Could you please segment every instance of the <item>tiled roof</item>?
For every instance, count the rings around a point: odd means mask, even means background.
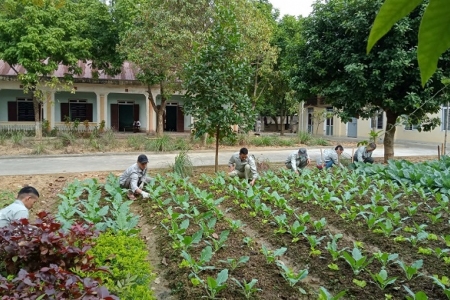
[[[80,75],[73,75],[75,80],[102,80],[133,81],[137,81],[136,76],[137,72],[137,68],[129,62],[124,62],[121,68],[121,73],[114,76],[107,75],[103,72],[99,72],[98,76],[93,78],[93,71],[90,62],[85,63],[79,60],[78,65],[82,71]],[[20,73],[26,73],[26,70],[22,66],[18,65],[14,66],[14,69],[7,63],[0,59],[0,76],[18,76],[14,70]],[[58,77],[64,77],[64,75],[69,73],[68,71],[68,67],[64,65],[59,65],[58,69],[53,73]]]

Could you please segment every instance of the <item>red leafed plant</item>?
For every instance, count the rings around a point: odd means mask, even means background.
[[[110,295],[106,288],[100,286],[98,282],[90,278],[83,279],[69,271],[88,272],[107,269],[95,266],[93,258],[86,253],[92,246],[94,238],[98,236],[98,232],[94,230],[92,225],[75,224],[66,232],[61,229],[61,225],[52,216],[45,212],[40,212],[36,221],[32,225],[25,219],[13,222],[10,226],[0,228],[0,296],[3,295],[2,300],[13,299],[33,299],[47,295],[47,299],[65,299],[69,298],[82,299],[118,299],[117,297]],[[1,275],[16,275],[15,279],[8,281]]]

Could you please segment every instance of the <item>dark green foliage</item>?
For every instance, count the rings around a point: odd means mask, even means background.
[[[136,300],[134,299],[147,300],[155,299],[149,286],[154,277],[147,259],[146,244],[136,236],[131,237],[123,233],[115,235],[109,233],[105,233],[100,235],[96,241],[96,245],[88,252],[96,258],[94,260],[97,265],[104,265],[108,267],[109,272],[98,272],[89,275],[101,278],[103,283],[111,291],[115,293],[122,299]]]

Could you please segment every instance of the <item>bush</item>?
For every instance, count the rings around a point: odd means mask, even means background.
[[[143,150],[144,147],[143,138],[139,136],[134,135],[130,135],[129,137],[128,135],[127,142],[128,146],[135,150]]]
[[[132,300],[136,299],[145,300],[156,299],[153,295],[152,291],[149,287],[150,283],[154,279],[154,275],[151,271],[151,267],[147,260],[147,253],[145,243],[137,237],[130,237],[123,233],[115,235],[109,233],[105,233],[100,235],[96,241],[96,245],[88,252],[95,257],[95,263],[98,265],[107,265],[109,268],[109,272],[97,272],[88,275],[95,277],[100,277],[105,285],[110,291],[115,293],[122,299],[127,299]]]
[[[186,151],[191,149],[191,145],[188,140],[187,140],[184,138],[177,138],[175,141],[174,146],[174,150],[179,150]]]
[[[187,152],[183,151],[178,154],[175,158],[175,162],[172,167],[174,173],[176,173],[183,177],[187,177],[192,175],[193,171],[193,166],[189,156]]]
[[[80,224],[75,224],[67,232],[61,231],[61,224],[57,223],[54,218],[44,212],[38,213],[38,218],[31,226],[26,218],[19,221],[13,221],[11,225],[0,228],[0,260],[2,264],[0,268],[0,274],[10,277],[17,275],[15,279],[9,281],[0,275],[0,293],[4,299],[41,299],[50,297],[56,299],[69,299],[80,298],[84,295],[89,294],[93,295],[97,294],[97,298],[91,299],[119,299],[110,295],[106,288],[100,287],[98,282],[90,278],[81,278],[70,270],[88,273],[93,273],[99,269],[94,265],[93,257],[85,253],[90,249],[97,234],[91,227]]]
[[[21,131],[14,131],[11,135],[11,140],[12,138],[13,145],[18,145],[18,146],[22,145],[24,139],[25,133]]]
[[[299,132],[297,136],[298,142],[298,143],[303,144],[308,144],[312,139],[312,137],[310,133],[306,132]]]
[[[294,140],[290,138],[280,138],[276,141],[278,141],[278,145],[281,146],[291,147],[295,145],[296,144],[295,140]]]
[[[256,146],[273,146],[277,143],[276,142],[274,137],[266,136],[259,136],[261,137],[256,137],[252,139],[251,143]]]
[[[37,155],[41,155],[47,153],[47,151],[44,143],[38,143],[34,145],[34,150],[33,148],[32,154]]]
[[[76,138],[74,134],[70,132],[62,132],[59,137],[64,147],[75,144]]]
[[[144,146],[146,151],[152,151],[161,152],[170,151],[174,149],[173,140],[167,135],[163,135],[162,137],[158,137],[154,139],[146,141],[145,146]]]

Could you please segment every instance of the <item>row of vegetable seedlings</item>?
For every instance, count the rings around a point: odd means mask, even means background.
[[[323,188],[316,193],[319,195],[327,194],[327,187],[332,186],[345,197],[339,198],[335,196],[315,197],[311,200],[310,196],[305,198],[296,196],[303,201],[312,201],[327,209],[333,209],[339,213],[336,206],[344,204],[344,208],[348,211],[352,211],[351,202],[353,202],[360,207],[365,207],[357,203],[366,200],[366,203],[370,202],[373,212],[380,211],[380,205],[373,204],[378,201],[385,201],[388,205],[384,206],[383,209],[397,209],[409,206],[404,205],[400,201],[414,196],[427,202],[429,207],[433,207],[433,200],[436,199],[434,203],[437,207],[442,207],[442,201],[445,203],[446,195],[434,192],[425,193],[423,189],[420,185],[409,186],[403,185],[398,185],[388,180],[378,180],[372,177],[365,177],[343,170],[338,170],[334,173],[319,174],[323,176],[312,177],[311,173],[301,178],[296,178],[293,185],[297,186],[306,191],[312,186],[313,191],[315,183],[310,186],[306,186],[305,182],[310,182],[313,177]],[[446,281],[446,277],[436,275],[432,277],[434,283],[438,285],[443,289],[444,293],[448,292],[448,287],[442,284]],[[434,249],[437,257],[444,257],[449,252],[447,248],[442,249],[438,247]],[[398,211],[390,213],[387,210],[386,215],[398,220],[401,219]],[[448,236],[443,235],[439,241],[444,247],[448,247]],[[436,234],[431,233],[421,234],[432,241],[436,240]],[[417,228],[418,232],[427,226],[413,222],[412,228]],[[348,202],[348,193],[353,190],[357,196]],[[441,270],[441,274],[446,274],[448,271],[448,266],[444,266]],[[381,188],[386,196],[381,199],[376,199],[380,194]],[[424,261],[430,261],[429,257],[424,257]],[[405,226],[406,230],[411,230],[411,227]],[[337,180],[334,178],[346,178],[346,180],[341,179]],[[285,172],[283,172],[285,177],[289,175]],[[432,265],[443,265],[438,263]],[[422,249],[419,247],[419,254]],[[303,195],[308,194],[303,191]],[[368,219],[370,225],[370,216]],[[372,208],[376,205],[375,209]]]
[[[212,193],[194,186],[191,182],[175,174],[171,174],[166,177],[160,176],[156,178],[157,185],[147,187],[153,202],[158,208],[162,217],[161,225],[172,240],[172,249],[179,254],[180,259],[179,268],[189,268],[188,276],[192,285],[203,287],[203,296],[213,299],[225,289],[239,290],[242,297],[251,298],[255,293],[264,294],[264,290],[258,284],[258,278],[243,278],[238,272],[237,268],[246,268],[246,264],[256,257],[247,255],[253,246],[251,242],[252,238],[244,236],[240,230],[243,225],[241,221],[224,216],[226,212],[219,208],[223,198],[216,199]],[[230,244],[236,245],[236,239],[242,244],[247,246],[237,251],[243,254],[237,257],[222,257],[222,249]],[[265,270],[281,274],[286,278],[290,278],[289,269],[278,268],[272,264],[272,266],[262,266]],[[274,262],[282,253],[266,249],[265,262]],[[296,293],[295,288],[290,291]]]
[[[418,274],[418,270],[421,268],[422,261],[418,260],[409,265],[397,259],[398,255],[394,254],[379,252],[369,259],[368,256],[364,256],[358,248],[354,247],[351,254],[345,251],[341,255],[352,268],[355,274],[359,274],[361,270],[371,262],[374,257],[378,259],[382,265],[381,271],[375,273],[371,273],[372,280],[382,289],[395,282],[396,278],[390,278],[387,273],[386,269],[386,264],[393,261],[397,263],[403,270],[408,280],[411,280],[413,276]],[[271,210],[265,204],[261,205],[259,199],[251,189],[246,192],[246,198],[242,196],[243,192],[236,191],[236,187],[229,186],[228,189],[231,190],[233,195],[239,199],[244,199],[240,206],[241,208],[254,207],[255,211],[249,213],[255,215],[258,211],[267,212]],[[290,226],[286,226],[285,213],[272,217],[280,228],[274,231],[281,233],[285,231],[296,235],[297,230],[291,230],[291,228],[299,228],[298,220],[305,219],[305,213],[300,218],[295,214],[297,220]],[[271,182],[275,182],[274,186],[279,189],[282,188],[285,192],[290,190],[289,181],[285,181],[277,179],[273,179],[270,175],[265,177],[261,184],[264,184],[264,180]],[[286,199],[278,195],[278,192],[272,192],[271,197],[266,197],[273,201],[276,207],[280,208],[280,203],[286,203]],[[223,179],[212,180],[213,186],[219,190],[223,188]],[[317,243],[317,237],[307,238],[311,236],[303,233],[313,246]],[[435,283],[439,285],[446,278],[437,276],[433,278]],[[292,207],[285,205],[286,211],[290,214],[294,213]],[[267,194],[267,188],[258,187],[256,190]],[[288,174],[282,172],[283,176],[288,177],[287,179],[291,181],[294,179]],[[261,221],[264,223],[269,213],[263,213],[265,218]],[[294,236],[293,242],[299,240]],[[314,224],[320,224],[318,219]],[[315,249],[313,247],[311,253],[314,253]],[[332,245],[333,243],[328,242],[327,245]],[[405,290],[410,291],[405,285]],[[303,231],[305,226],[301,225]],[[284,231],[283,227],[288,227]],[[338,255],[335,254],[334,258]],[[263,209],[260,209],[262,205]]]

